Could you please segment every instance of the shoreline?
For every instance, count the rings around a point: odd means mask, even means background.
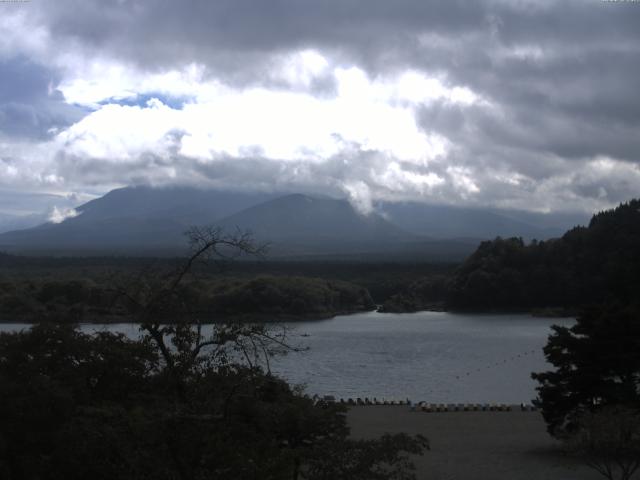
[[[537,310],[504,310],[500,309],[482,310],[462,310],[435,308],[401,312],[384,311],[377,308],[365,310],[354,310],[320,313],[313,313],[301,315],[291,314],[270,314],[266,313],[254,314],[220,315],[220,319],[200,322],[204,325],[227,323],[288,323],[329,320],[339,316],[346,316],[374,312],[383,315],[407,315],[426,312],[479,315],[529,315],[535,318],[571,318],[576,316],[577,312],[569,310],[543,309]],[[109,315],[88,315],[84,318],[80,318],[73,321],[61,321],[54,318],[46,318],[38,320],[33,318],[27,318],[19,319],[0,316],[0,324],[24,324],[33,325],[43,322],[78,324],[104,324],[137,323],[135,319],[129,316]],[[161,320],[160,324],[170,324],[175,322]]]
[[[270,314],[266,313],[254,314],[211,314],[211,316],[219,316],[220,320],[211,320],[200,322],[201,325],[209,325],[227,323],[274,323],[318,321],[329,320],[338,316],[372,312],[376,312],[375,308],[370,310],[364,310],[342,311],[322,313],[313,313],[301,315],[291,314]],[[4,317],[0,317],[0,324],[23,324],[34,325],[43,322],[49,322],[71,324],[109,324],[132,323],[139,323],[136,319],[130,316],[107,315],[101,316],[94,316],[88,315],[84,318],[80,318],[74,321],[61,321],[54,318],[37,320],[32,318],[24,319],[9,319]],[[172,324],[177,322],[161,320],[159,324]],[[195,322],[190,322],[195,325]]]
[[[567,318],[576,317],[579,312],[578,308],[550,307],[539,307],[524,309],[510,309],[506,308],[480,309],[449,308],[440,305],[432,307],[422,308],[418,310],[404,310],[400,311],[390,310],[385,310],[383,306],[375,311],[380,313],[401,314],[407,314],[425,312],[443,312],[455,314],[489,315],[493,314],[502,315],[514,314],[515,315],[530,315],[537,318]]]

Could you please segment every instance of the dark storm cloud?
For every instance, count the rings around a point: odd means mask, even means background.
[[[640,122],[640,101],[636,80],[640,75],[640,5],[595,0],[552,2],[486,0],[482,2],[405,0],[390,2],[383,0],[275,1],[235,0],[174,2],[170,1],[100,1],[98,9],[94,1],[73,1],[49,3],[43,12],[54,36],[74,39],[91,50],[125,58],[149,68],[161,68],[191,62],[203,62],[210,71],[238,82],[266,83],[269,55],[299,48],[324,48],[334,51],[338,58],[359,63],[374,75],[383,74],[389,69],[411,67],[444,74],[452,84],[467,86],[507,111],[511,120],[532,125],[530,148],[546,142],[548,149],[561,156],[578,157],[603,153],[630,160],[637,160],[638,142],[629,140],[627,128],[636,128]],[[605,134],[600,149],[594,144],[594,131],[614,126],[618,133]],[[555,126],[552,132],[544,130],[548,118]],[[498,132],[497,141],[501,141],[505,132]]]
[[[326,0],[321,2],[309,0],[280,0],[276,1],[232,0],[174,2],[165,0],[123,1],[69,0],[42,5],[36,12],[50,28],[54,37],[75,39],[96,53],[105,52],[153,66],[192,61],[208,63],[212,69],[217,67],[209,61],[227,56],[240,56],[236,68],[242,68],[242,55],[263,54],[300,48],[333,48],[375,65],[375,58],[388,62],[429,63],[434,60],[449,69],[462,60],[462,71],[468,66],[491,66],[491,51],[486,47],[530,44],[573,52],[577,58],[584,51],[616,45],[629,48],[634,39],[640,39],[637,26],[639,16],[637,6],[622,3],[613,5],[597,0],[566,0],[562,2],[477,1],[371,0]],[[423,33],[442,38],[453,46],[450,53],[440,42],[436,46],[440,52],[431,52],[416,41],[415,35]],[[233,68],[233,61],[227,58],[226,67]]]
[[[443,31],[452,34],[472,28],[482,19],[483,9],[479,4],[461,1],[438,2],[434,4],[412,0],[387,1],[383,0],[327,0],[322,2],[306,0],[281,0],[273,1],[233,0],[173,2],[164,0],[148,1],[101,1],[97,9],[95,1],[71,1],[48,5],[45,13],[54,35],[80,38],[93,48],[109,50],[119,49],[119,54],[152,64],[161,64],[167,61],[204,61],[221,53],[269,52],[295,48],[332,46],[339,49],[360,50],[368,44],[388,44],[419,30]]]
[[[35,64],[24,58],[19,57],[0,61],[0,79],[2,79],[2,88],[0,88],[0,134],[14,138],[25,138],[40,139],[49,135],[51,129],[58,129],[63,128],[75,122],[84,116],[87,112],[77,107],[71,106],[65,103],[63,95],[55,88],[59,78],[56,74],[39,65]]]
[[[640,69],[640,3],[593,0],[484,0],[480,1],[372,0],[229,0],[176,2],[168,0],[68,0],[30,5],[30,19],[45,26],[52,42],[84,59],[105,58],[138,72],[161,73],[193,63],[205,66],[205,75],[236,87],[254,85],[283,90],[301,88],[321,99],[336,95],[336,79],[329,72],[300,87],[272,74],[278,58],[303,49],[318,50],[335,66],[363,68],[372,79],[386,78],[410,68],[441,79],[447,87],[468,87],[480,100],[468,106],[439,99],[419,107],[417,119],[422,130],[447,137],[452,147],[445,158],[424,168],[385,157],[383,153],[356,149],[316,164],[257,157],[229,159],[210,163],[174,156],[143,155],[133,163],[108,162],[62,154],[55,160],[66,177],[97,184],[102,180],[169,182],[177,172],[187,178],[208,182],[231,181],[245,188],[266,188],[280,184],[340,189],[360,181],[372,187],[372,195],[422,195],[428,200],[525,206],[539,200],[548,208],[584,202],[590,206],[618,201],[640,189],[640,97],[637,85]],[[51,125],[65,123],[53,114],[62,103],[57,94],[41,96],[47,91],[46,68],[22,65],[29,79],[21,83],[15,64],[2,76],[12,79],[14,91],[0,99],[0,128],[13,135],[41,134]],[[421,193],[416,190],[396,191],[382,180],[391,161],[409,175],[435,175],[444,181]]]

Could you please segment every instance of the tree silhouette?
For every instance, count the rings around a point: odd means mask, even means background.
[[[343,405],[315,401],[269,372],[269,357],[290,348],[285,333],[260,325],[219,322],[205,335],[198,309],[193,307],[187,285],[201,261],[217,261],[243,254],[260,254],[264,249],[255,245],[248,234],[226,235],[217,229],[194,229],[189,232],[191,253],[178,268],[165,272],[148,269],[117,289],[141,329],[141,338],[135,340],[105,332],[88,335],[67,324],[44,323],[24,332],[0,333],[0,478],[11,480],[55,480],[68,478],[190,480],[196,478],[242,479],[325,479],[330,471],[332,479],[375,478],[415,479],[408,454],[421,454],[428,446],[425,437],[399,434],[366,441],[350,439]]]
[[[543,350],[548,361],[556,370],[531,374],[539,383],[537,404],[541,409],[550,433],[557,436],[580,428],[580,420],[585,414],[609,405],[629,405],[640,406],[640,316],[636,308],[611,305],[604,307],[592,307],[583,312],[572,327],[553,326],[553,332]]]

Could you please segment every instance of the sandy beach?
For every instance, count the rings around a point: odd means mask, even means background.
[[[559,444],[546,433],[544,422],[539,412],[451,412],[431,413],[411,411],[409,406],[364,406],[350,408],[348,419],[354,438],[369,438],[378,436],[386,432],[395,433],[423,434],[430,440],[431,448],[424,456],[415,458],[419,480],[596,480],[601,478],[596,472],[565,456],[559,448]]]

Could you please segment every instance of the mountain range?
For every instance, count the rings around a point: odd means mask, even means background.
[[[6,232],[34,227],[47,221],[47,216],[43,214],[39,215],[35,214],[31,215],[14,215],[0,212],[0,234]]]
[[[435,260],[460,260],[473,251],[480,240],[504,236],[545,239],[558,235],[567,228],[581,222],[579,217],[544,216],[522,212],[523,220],[518,219],[518,213],[411,203],[382,203],[376,206],[376,212],[365,215],[357,211],[347,200],[299,194],[242,193],[181,187],[163,188],[128,187],[115,190],[76,208],[77,215],[58,223],[43,223],[37,226],[0,234],[0,250],[19,253],[62,254],[138,254],[151,255],[174,254],[184,251],[185,241],[184,233],[191,225],[218,225],[226,231],[250,230],[257,241],[270,243],[270,256],[294,258],[298,257],[355,256],[393,259],[402,257]]]

